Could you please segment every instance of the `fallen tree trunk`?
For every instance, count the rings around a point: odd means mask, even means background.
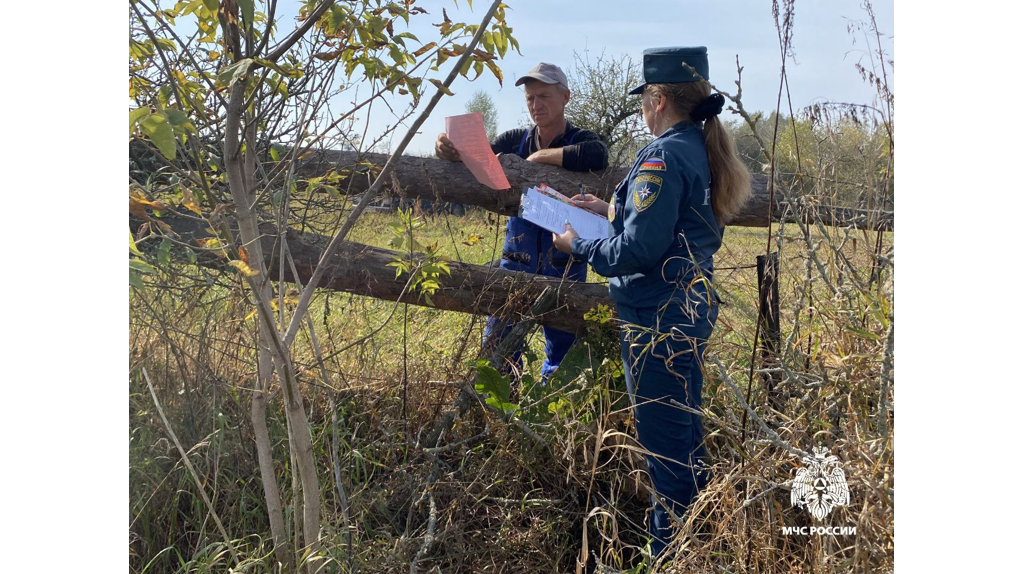
[[[576,194],[581,183],[591,192],[606,200],[610,197],[618,183],[627,175],[627,170],[615,169],[589,173],[571,172],[558,167],[524,160],[513,154],[502,154],[499,158],[511,187],[506,190],[493,190],[479,183],[462,163],[430,158],[403,156],[398,162],[385,193],[395,197],[405,197],[474,205],[502,215],[515,215],[519,207],[522,188],[542,182],[569,195]],[[372,181],[372,166],[384,166],[388,156],[380,154],[326,150],[311,153],[300,162],[296,175],[307,178],[322,176],[333,170],[345,175],[336,187],[342,192],[359,193],[366,190]],[[786,199],[784,190],[776,188],[771,219],[793,221],[797,216],[808,222],[819,220],[827,225],[892,231],[894,227],[893,213],[829,206],[802,207]],[[752,177],[752,198],[728,225],[752,227],[767,227],[769,222],[769,193],[767,176],[755,173]],[[362,163],[360,170],[352,168]]]
[[[451,261],[449,265],[452,274],[438,278],[441,286],[431,297],[435,307],[439,309],[484,315],[496,315],[516,320],[531,318],[540,324],[579,333],[585,328],[584,313],[600,304],[614,308],[606,285],[579,283],[537,275]],[[409,275],[395,276],[395,268],[387,265],[403,255],[396,252],[345,241],[336,254],[327,263],[326,273],[319,287],[393,301],[429,306],[425,299],[416,293],[405,292]],[[330,238],[288,229],[285,236],[301,283],[306,283],[317,265]],[[206,221],[189,216],[168,214],[160,219],[187,243],[197,245],[196,239],[211,237]],[[280,270],[278,230],[273,224],[260,224],[260,235],[271,279],[277,280]],[[551,310],[537,317],[529,317],[529,308],[548,286],[558,294]],[[198,257],[199,264],[213,268],[223,269],[227,267],[225,260],[208,253]],[[143,221],[130,216],[130,228],[136,234]],[[290,266],[286,262],[284,276],[286,281],[295,282]]]

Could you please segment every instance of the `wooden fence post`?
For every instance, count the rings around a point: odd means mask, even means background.
[[[760,255],[756,258],[758,282],[758,321],[760,325],[760,358],[761,368],[777,368],[780,364],[779,352],[781,345],[781,333],[779,315],[779,293],[778,286],[779,264],[779,253],[775,251],[767,255]],[[777,370],[764,375],[769,405],[773,409],[779,410],[782,402],[777,390],[781,375]]]

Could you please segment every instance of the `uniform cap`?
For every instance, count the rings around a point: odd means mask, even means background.
[[[514,86],[519,86],[531,79],[537,80],[547,84],[557,84],[568,90],[568,82],[565,74],[559,67],[553,64],[541,62],[524,75],[517,79]]]
[[[646,84],[662,84],[694,82],[701,79],[709,80],[709,68],[706,47],[674,47],[652,48],[643,51],[643,75],[645,83],[629,92],[630,95],[641,94]],[[686,64],[694,69],[699,76],[695,75],[682,64]]]

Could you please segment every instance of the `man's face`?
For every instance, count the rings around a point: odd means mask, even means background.
[[[533,121],[539,126],[553,126],[565,122],[564,109],[570,98],[569,90],[561,91],[557,84],[548,84],[535,80],[529,80],[524,87],[528,110]]]

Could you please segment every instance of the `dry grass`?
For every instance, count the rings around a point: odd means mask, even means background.
[[[294,357],[305,389],[323,491],[325,556],[329,571],[409,572],[573,572],[582,558],[584,571],[647,570],[643,549],[648,491],[629,425],[617,346],[609,329],[592,332],[583,351],[563,365],[563,378],[548,387],[527,386],[519,418],[545,440],[544,448],[487,410],[471,410],[437,451],[416,447],[417,437],[453,399],[479,348],[481,318],[409,306],[407,337],[403,337],[404,306],[345,294],[320,294],[312,312],[327,360],[328,380],[321,379],[305,333],[298,338]],[[714,478],[687,515],[674,564],[660,566],[687,572],[869,572],[893,568],[893,459],[891,411],[879,413],[880,397],[891,410],[891,385],[881,394],[892,310],[891,268],[868,286],[874,233],[806,230],[788,224],[783,230],[781,283],[783,350],[777,409],[769,409],[761,373],[755,374],[745,435],[741,427],[753,339],[757,281],[752,264],[767,240],[767,230],[730,228],[717,260],[716,284],[726,302],[709,349],[704,398],[706,443]],[[157,387],[158,396],[230,535],[254,572],[271,572],[269,535],[248,415],[248,391],[255,373],[254,327],[243,291],[228,277],[216,277],[208,287],[195,268],[175,267],[131,296],[131,365],[145,365]],[[130,376],[131,567],[134,572],[226,572],[230,558],[160,422],[135,367]],[[826,444],[841,459],[851,490],[851,505],[832,512],[827,524],[857,526],[857,536],[782,536],[780,527],[812,524],[805,510],[790,508],[788,484],[801,460],[786,447],[804,451]],[[438,241],[444,254],[480,264],[492,259],[504,225],[498,218],[474,212],[462,218],[438,218],[424,228],[426,242]],[[362,220],[351,239],[384,246],[386,214],[375,214]],[[336,442],[341,480],[350,502],[351,533],[344,530],[330,452]],[[280,461],[286,461],[284,415],[274,409],[269,420]],[[539,368],[540,334],[533,333],[527,358],[534,374]],[[292,492],[288,467],[277,468],[287,504]],[[402,385],[408,371],[408,420],[402,420]],[[377,329],[377,334],[342,352],[335,351]],[[462,243],[466,234],[482,236],[473,247]]]

